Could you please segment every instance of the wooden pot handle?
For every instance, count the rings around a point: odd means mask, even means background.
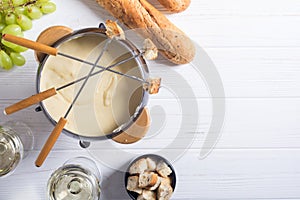
[[[56,142],[60,134],[64,128],[64,127],[67,122],[67,120],[63,117],[61,117],[59,121],[48,138],[41,151],[38,157],[35,162],[35,165],[38,167],[42,166],[42,165],[46,159],[51,150]]]
[[[125,144],[131,144],[136,142],[142,139],[146,134],[147,133],[150,126],[150,116],[149,112],[147,108],[144,108],[141,113],[137,120],[126,130],[113,138],[114,141],[118,143]]]
[[[18,111],[26,108],[33,105],[38,103],[48,98],[57,94],[57,92],[55,88],[51,88],[45,91],[34,95],[18,102],[6,108],[5,107],[4,114],[9,115]]]
[[[48,28],[41,32],[36,41],[43,44],[50,46],[51,46],[60,39],[64,37],[73,33],[73,31],[71,28],[63,26],[52,26]],[[46,55],[46,54],[36,51],[35,53],[37,61],[40,62],[42,62]]]

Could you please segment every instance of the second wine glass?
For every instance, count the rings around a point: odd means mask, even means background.
[[[100,172],[95,162],[89,158],[83,157],[75,157],[65,162],[63,166],[59,168],[53,173],[48,181],[48,199],[51,200],[100,200]]]

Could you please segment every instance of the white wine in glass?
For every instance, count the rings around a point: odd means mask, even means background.
[[[96,200],[100,199],[100,173],[95,163],[91,159],[84,157],[76,157],[66,162],[63,166],[59,168],[53,173],[48,181],[48,199],[51,200]]]
[[[0,177],[5,177],[13,173],[18,165],[21,161],[23,159],[27,156],[28,152],[33,149],[33,136],[31,130],[25,123],[18,121],[10,121],[0,126]]]

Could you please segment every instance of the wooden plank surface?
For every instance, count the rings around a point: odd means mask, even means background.
[[[53,127],[43,114],[34,112],[34,106],[10,116],[4,116],[0,111],[0,121],[21,120],[27,123],[32,129],[35,136],[34,149],[11,176],[0,180],[0,199],[11,200],[23,199],[25,193],[28,199],[35,200],[46,199],[46,183],[52,172],[72,156],[85,155],[95,159],[102,173],[102,199],[129,199],[123,187],[123,170],[136,155],[147,153],[159,153],[170,158],[176,170],[178,181],[173,199],[221,200],[242,199],[300,199],[300,173],[299,169],[300,157],[299,117],[300,109],[300,27],[300,1],[296,0],[192,0],[191,6],[184,12],[176,14],[170,14],[163,9],[156,0],[150,0],[153,4],[165,13],[171,21],[184,30],[195,42],[202,52],[206,52],[223,83],[225,95],[212,97],[203,74],[199,73],[197,64],[177,67],[167,67],[164,62],[151,63],[151,74],[162,77],[163,83],[169,90],[163,90],[159,95],[151,97],[148,107],[151,112],[152,126],[147,137],[138,143],[126,146],[107,141],[94,142],[89,150],[79,148],[78,141],[62,134],[43,167],[39,168],[34,167],[34,161]],[[75,29],[96,26],[107,18],[114,19],[93,0],[53,0],[57,5],[57,11],[33,22],[33,29],[24,33],[28,39],[36,39],[39,33],[46,28],[53,25],[64,25]],[[25,66],[7,74],[0,73],[0,110],[13,103],[35,93],[36,87],[35,79],[38,65],[31,50],[25,52],[27,62]],[[214,99],[224,100],[226,104],[225,122],[218,141],[213,151],[203,159],[198,158],[204,147],[203,143],[207,140],[212,118],[216,115],[211,104]],[[198,108],[183,114],[180,105],[180,101],[196,103]],[[197,112],[198,123],[187,123],[182,134],[178,133],[184,119],[188,119]],[[193,94],[188,93],[180,99],[170,91],[175,88],[179,91],[193,90]],[[185,80],[189,86],[178,84],[178,75]],[[169,146],[174,140],[182,141]],[[199,60],[203,59],[204,54],[199,54]],[[180,144],[191,144],[187,148]]]
[[[176,169],[178,181],[173,199],[278,199],[299,199],[300,170],[297,166],[299,162],[299,150],[257,150],[215,150],[213,154],[204,160],[199,160],[197,150],[190,150],[179,159],[172,163]],[[62,151],[53,151],[46,164],[40,169],[33,167],[33,161],[39,152],[33,152],[30,157],[24,161],[18,170],[8,179],[6,179],[5,185],[1,183],[1,196],[5,199],[17,199],[26,193],[30,199],[40,199],[44,198],[46,187],[46,182],[53,171],[64,163],[69,158],[73,156],[90,156],[90,154],[84,151],[75,150],[69,151],[65,150],[62,155]],[[120,157],[118,163],[114,163],[113,167],[101,162],[96,162],[102,173],[102,180],[101,184],[103,193],[102,199],[129,199],[126,195],[123,184],[124,175],[124,171],[117,171],[115,168],[127,167],[128,161]],[[114,155],[114,150],[102,150],[101,153],[107,153]],[[141,152],[135,150],[136,156]]]

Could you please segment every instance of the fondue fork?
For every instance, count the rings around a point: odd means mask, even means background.
[[[88,61],[69,55],[58,51],[58,49],[44,44],[27,39],[20,37],[8,34],[2,34],[2,39],[27,48],[35,50],[39,52],[54,56],[58,56],[57,55],[61,56],[89,65],[93,66],[95,64]],[[145,81],[144,80],[137,77],[126,74],[121,73],[121,72],[110,69],[112,67],[107,68],[99,65],[96,65],[96,67],[116,74],[139,81],[144,83]],[[132,57],[128,60],[124,61],[126,62],[132,59],[134,59],[144,54],[144,52],[140,52]],[[103,71],[99,71],[91,75],[95,75]],[[120,61],[121,65],[124,62]],[[84,76],[83,79],[85,78]]]
[[[57,89],[51,88],[47,90],[34,95],[18,102],[4,109],[4,114],[9,115],[21,110],[38,103],[57,94],[58,91],[71,86],[86,79],[88,77],[85,76],[76,80],[59,87]],[[3,39],[28,48],[45,53],[52,55],[56,55],[52,52],[58,52],[56,48],[51,47],[37,42],[11,35],[3,34]],[[94,76],[103,72],[104,71],[109,71],[117,74],[123,76],[127,77],[140,82],[147,86],[150,84],[149,82],[137,77],[122,73],[117,71],[112,70],[110,69],[114,67],[120,65],[138,57],[143,55],[144,51],[130,57],[107,67],[106,68],[98,65],[95,66],[102,69],[95,72],[89,76]],[[64,56],[82,63],[94,65],[93,63],[74,57],[69,55],[63,54]]]
[[[78,79],[74,81],[68,83],[64,85],[57,88],[51,88],[22,100],[4,109],[4,113],[5,115],[9,115],[21,110],[38,103],[53,96],[57,94],[57,92],[61,90],[71,86],[84,80],[88,77],[86,76],[83,77]],[[106,70],[114,67],[129,61],[139,56],[139,54],[133,56],[121,61],[109,66],[108,67],[95,72],[90,75],[90,77],[94,76],[101,73]],[[132,76],[125,74],[120,73],[120,75],[136,80],[141,82],[145,85],[149,85],[150,83],[140,78],[133,76]]]
[[[103,69],[98,71],[97,71],[91,74],[91,76],[97,75],[98,74],[104,71],[108,71],[119,75],[124,76],[131,79],[138,81],[142,83],[148,83],[148,82],[138,77],[134,76],[133,76],[116,71],[109,69],[114,67],[120,65],[138,57],[144,54],[141,52],[137,54],[128,58],[118,62],[114,64],[107,67],[106,68],[98,65],[96,67]],[[87,77],[85,76],[62,86],[56,89],[57,91],[63,89],[79,82],[85,79]],[[90,65],[93,65],[93,63],[83,60],[79,58],[73,57],[69,59],[77,60],[79,62]]]
[[[55,127],[48,138],[39,155],[35,163],[36,167],[40,167],[44,162],[64,128],[67,122],[67,118],[73,107],[80,95],[88,81],[90,77],[100,73],[104,71],[108,71],[142,82],[144,90],[149,92],[150,94],[154,94],[158,92],[160,85],[160,79],[150,79],[144,80],[140,78],[112,70],[109,69],[142,55],[147,59],[155,59],[157,55],[157,51],[156,46],[153,51],[152,43],[146,42],[146,46],[150,46],[147,52],[147,47],[144,52],[139,53],[126,59],[107,67],[103,67],[98,65],[97,64],[103,55],[109,44],[115,37],[108,36],[109,38],[97,59],[95,63],[91,63],[87,61],[68,55],[61,53],[55,48],[36,42],[6,34],[1,37],[3,39],[28,48],[44,53],[55,56],[60,55],[77,61],[85,64],[92,65],[92,67],[89,72],[87,76],[81,78],[64,85],[56,89],[52,88],[28,98],[12,106],[5,109],[4,114],[10,114],[17,111],[34,104],[39,102],[52,96],[57,94],[57,90],[58,91],[75,84],[81,81],[84,81],[66,112],[64,116],[60,118]],[[93,73],[96,67],[102,70]]]
[[[67,118],[69,114],[77,100],[82,91],[92,74],[97,65],[97,64],[103,55],[109,44],[113,39],[114,38],[110,39],[106,42],[104,47],[90,70],[83,83],[76,94],[75,97],[69,107],[64,116],[60,118],[52,132],[48,138],[39,155],[35,163],[36,166],[39,167],[41,166],[47,157],[52,148],[67,122]]]

